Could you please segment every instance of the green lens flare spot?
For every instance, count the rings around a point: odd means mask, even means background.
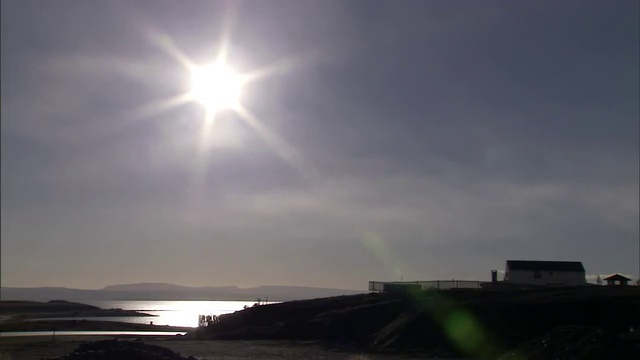
[[[479,324],[469,312],[458,310],[451,313],[447,318],[445,322],[445,329],[450,340],[461,349],[471,354],[476,354],[480,352],[486,340],[483,332]]]

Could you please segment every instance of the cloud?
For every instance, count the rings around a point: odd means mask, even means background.
[[[601,234],[609,233],[609,242],[631,249],[637,229],[638,206],[628,199],[637,198],[637,187],[608,188],[571,184],[521,184],[509,182],[487,182],[461,188],[437,179],[411,177],[406,178],[389,176],[372,179],[346,179],[321,182],[296,189],[280,189],[272,192],[241,194],[228,194],[221,203],[209,203],[198,209],[197,213],[212,214],[200,222],[186,208],[182,215],[197,225],[212,229],[224,228],[252,236],[252,228],[262,237],[285,238],[300,242],[319,241],[339,243],[339,239],[361,237],[370,232],[378,234],[391,243],[406,249],[421,249],[427,253],[450,252],[454,249],[465,256],[491,256],[497,263],[490,266],[494,269],[508,257],[550,259],[580,259],[587,256],[590,263],[594,259],[587,255],[602,245]],[[400,257],[412,257],[411,253],[403,253]]]
[[[627,30],[638,22],[626,8],[599,4],[563,5],[551,12],[543,5],[469,4],[465,9],[443,3],[417,2],[398,7],[388,3],[288,2],[286,7],[259,3],[237,8],[236,26],[231,33],[231,59],[243,70],[273,65],[278,71],[247,88],[246,107],[275,135],[299,154],[299,162],[317,171],[304,178],[240,120],[228,115],[218,126],[210,152],[199,151],[200,107],[186,106],[155,114],[149,107],[184,90],[183,70],[142,35],[152,21],[189,56],[204,62],[215,53],[222,22],[212,18],[210,8],[170,4],[82,6],[33,7],[23,2],[3,3],[2,143],[3,276],[32,283],[19,258],[39,265],[38,275],[64,279],[74,273],[107,275],[116,280],[128,268],[142,278],[157,276],[203,283],[231,281],[251,286],[276,278],[288,282],[361,287],[370,279],[486,278],[508,258],[583,261],[589,273],[636,272],[638,258],[638,100],[637,39]],[[78,257],[94,256],[88,244],[97,244],[113,264],[79,264],[80,270],[64,266],[70,259],[55,249],[67,248]],[[204,263],[208,274],[186,266],[176,270],[176,264]],[[114,19],[129,19],[114,29]]]

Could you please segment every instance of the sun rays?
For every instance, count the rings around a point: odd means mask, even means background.
[[[223,135],[216,131],[216,120],[222,112],[231,112],[250,129],[282,160],[304,177],[310,177],[314,172],[310,165],[306,163],[300,153],[293,148],[267,126],[261,119],[242,104],[243,89],[266,78],[284,73],[294,68],[300,67],[305,60],[304,57],[284,57],[273,64],[243,72],[237,71],[229,61],[230,39],[230,29],[233,22],[232,16],[226,16],[223,30],[216,56],[209,63],[199,64],[193,60],[167,35],[159,31],[148,28],[144,29],[147,39],[168,56],[184,71],[185,84],[188,84],[188,90],[163,100],[157,100],[130,111],[128,115],[135,119],[153,117],[178,107],[198,104],[202,109],[202,117],[195,120],[200,122],[200,133],[197,141],[200,155],[196,167],[201,168],[205,165],[208,153],[214,149],[216,142],[225,142],[218,138]],[[202,174],[204,170],[200,169],[195,172]]]

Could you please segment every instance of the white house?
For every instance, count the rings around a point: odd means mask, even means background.
[[[566,286],[585,285],[586,281],[585,270],[581,262],[569,261],[527,261],[507,260],[506,265],[504,281],[508,283],[517,284],[542,285],[562,285]]]

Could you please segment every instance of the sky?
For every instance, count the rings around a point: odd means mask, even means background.
[[[163,1],[2,0],[1,7],[1,286],[54,286],[93,288],[119,283],[166,282],[192,286],[300,285],[365,290],[368,281],[457,279],[489,280],[491,269],[504,269],[506,260],[582,260],[588,274],[639,274],[639,117],[639,7],[637,1],[381,1],[377,0]],[[227,49],[227,63],[241,73],[260,74],[245,86],[240,100],[245,113],[228,110],[218,113],[208,132],[202,104],[170,102],[189,89],[189,75],[176,53],[199,65],[215,61],[221,48]]]

